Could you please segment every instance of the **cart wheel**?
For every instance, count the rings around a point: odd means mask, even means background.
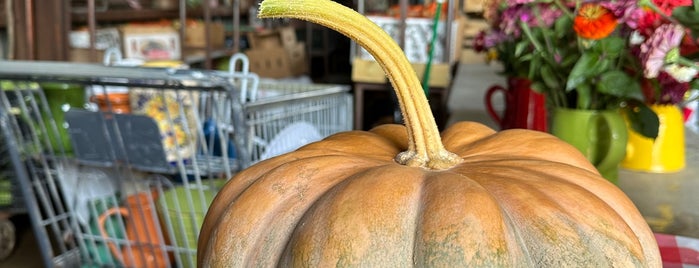
[[[12,253],[14,249],[16,242],[16,237],[15,228],[13,224],[10,220],[6,219],[0,219],[0,260],[3,260],[9,257]]]

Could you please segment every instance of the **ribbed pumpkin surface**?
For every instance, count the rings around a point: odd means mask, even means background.
[[[522,130],[495,131],[480,124],[461,122],[442,132],[442,141],[447,149],[465,160],[448,170],[430,170],[396,164],[394,157],[407,148],[406,128],[398,125],[385,125],[368,132],[357,131],[341,133],[288,154],[257,164],[233,177],[215,199],[206,218],[199,240],[199,262],[206,267],[332,267],[412,267],[564,267],[573,265],[583,267],[660,267],[657,245],[649,228],[631,201],[615,186],[602,178],[588,161],[573,147],[546,133]]]

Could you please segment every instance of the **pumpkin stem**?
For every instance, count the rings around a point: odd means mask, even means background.
[[[395,158],[398,163],[409,166],[416,166],[431,169],[445,169],[463,161],[460,157],[448,151],[444,147],[428,102],[416,73],[400,48],[391,37],[386,34],[384,30],[359,13],[342,5],[329,0],[265,0],[260,4],[259,18],[276,18],[285,17],[305,20],[322,25],[342,33],[355,41],[369,52],[383,68],[396,92],[407,130],[409,139],[409,147],[407,151],[401,153]]]

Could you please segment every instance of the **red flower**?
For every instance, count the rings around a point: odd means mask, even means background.
[[[586,3],[581,6],[574,20],[573,28],[579,36],[583,38],[596,40],[604,38],[613,32],[617,25],[617,19],[610,10],[597,3]]]
[[[645,12],[639,20],[638,23],[638,29],[643,35],[647,37],[651,35],[656,28],[668,21],[660,14],[656,13],[652,8],[648,7],[644,7]],[[666,16],[671,16],[673,11],[676,7],[685,6],[692,6],[692,0],[652,0],[653,4]]]
[[[692,0],[653,0],[652,2],[661,10],[667,15],[670,16],[675,8],[681,6],[691,6],[692,4]]]
[[[473,50],[476,52],[484,52],[486,51],[485,40],[486,33],[484,31],[480,31],[473,40]]]
[[[658,77],[658,80],[661,90],[659,98],[656,101],[660,104],[674,104],[681,103],[684,99],[684,94],[688,91],[690,87],[688,83],[679,82],[671,76],[665,72],[661,72]]]

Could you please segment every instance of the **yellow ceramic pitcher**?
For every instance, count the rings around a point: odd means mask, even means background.
[[[678,107],[674,105],[651,105],[650,107],[658,116],[660,123],[658,137],[654,140],[643,136],[633,130],[629,130],[629,134],[626,154],[625,159],[621,162],[621,166],[627,169],[639,171],[663,173],[668,172],[676,172],[682,170],[685,166],[685,152],[684,129],[683,117],[682,113]]]

